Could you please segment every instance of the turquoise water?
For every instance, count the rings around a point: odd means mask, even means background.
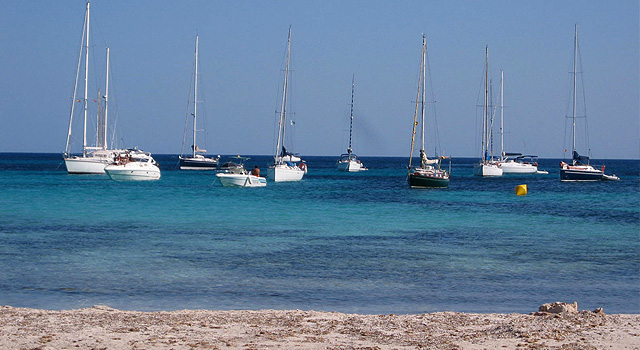
[[[162,179],[151,183],[114,182],[102,175],[67,175],[59,154],[4,154],[0,154],[0,295],[1,305],[55,309],[79,308],[99,304],[133,310],[218,309],[305,309],[366,313],[416,313],[448,310],[470,312],[531,312],[544,302],[577,301],[581,310],[603,307],[607,313],[640,313],[640,160],[607,160],[607,173],[615,172],[623,181],[595,183],[560,183],[557,160],[540,161],[550,175],[509,176],[491,179],[472,177],[472,159],[454,159],[449,189],[415,190],[405,185],[405,158],[362,158],[371,171],[354,174],[339,173],[334,167],[337,157],[307,157],[310,172],[301,183],[269,183],[266,188],[224,188],[215,182],[212,173],[175,170],[178,156],[162,155],[155,157],[162,165]],[[247,165],[259,165],[265,173],[269,157],[254,156]],[[524,197],[514,196],[515,185],[526,183],[530,193]]]

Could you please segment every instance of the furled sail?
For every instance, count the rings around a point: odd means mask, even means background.
[[[424,150],[420,150],[421,159],[421,163],[424,165],[437,164],[439,161],[437,159],[431,160],[427,158],[425,153]]]
[[[201,153],[206,153],[207,151],[206,149],[202,149],[200,148],[196,145],[192,146],[192,148],[196,151],[194,152]]]

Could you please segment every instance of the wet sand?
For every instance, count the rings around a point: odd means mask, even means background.
[[[1,306],[0,311],[0,349],[7,349],[292,349],[564,349],[640,349],[640,314],[605,315],[601,312],[582,311],[575,313],[552,314],[548,313],[524,314],[477,314],[446,312],[405,315],[366,315],[294,310],[226,311],[188,310],[165,312],[122,311],[103,306],[73,310],[54,311]]]

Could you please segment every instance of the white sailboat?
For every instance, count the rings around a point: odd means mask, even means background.
[[[104,167],[108,164],[113,161],[115,155],[124,150],[110,150],[108,146],[108,139],[107,135],[108,125],[108,103],[109,81],[109,49],[107,48],[107,66],[105,95],[101,97],[104,101],[105,106],[103,110],[99,111],[97,115],[97,124],[95,145],[89,145],[87,133],[88,119],[88,109],[89,51],[90,2],[86,2],[86,7],[82,39],[77,67],[77,72],[74,87],[65,151],[63,157],[67,170],[69,174],[105,174]],[[83,127],[82,150],[82,154],[72,154],[72,128],[74,124],[75,105],[76,101],[81,102],[77,97],[78,83],[82,61],[83,51],[84,53],[84,95],[82,100],[83,104]]]
[[[155,180],[160,179],[161,175],[160,169],[150,153],[141,151],[136,149],[131,149],[119,154],[115,157],[114,162],[106,166],[104,170],[110,179],[117,181],[124,181]]]
[[[278,133],[274,158],[274,163],[268,167],[267,178],[275,182],[288,181],[300,181],[307,172],[306,163],[294,154],[287,152],[284,145],[286,125],[286,116],[287,98],[289,78],[290,49],[291,43],[291,28],[290,26],[288,36],[286,64],[283,88],[282,101],[278,124]],[[299,164],[295,162],[301,162]]]
[[[573,67],[573,73],[572,116],[572,159],[570,164],[561,160],[560,167],[560,177],[561,181],[588,181],[611,180],[619,180],[619,177],[612,175],[605,175],[603,165],[601,170],[594,168],[590,163],[589,156],[584,156],[579,154],[576,149],[576,141],[577,97],[577,82],[578,30],[576,24],[575,29]]]
[[[534,174],[538,173],[538,165],[535,160],[537,156],[526,156],[520,153],[508,153],[504,151],[504,71],[501,70],[500,99],[500,125],[501,147],[501,156],[498,164],[504,174]]]
[[[231,167],[225,172],[217,173],[216,176],[224,187],[265,187],[267,184],[266,178],[260,176],[259,169],[255,169],[251,172],[247,171],[244,165],[245,161],[251,158],[238,156],[233,158],[237,166]]]
[[[198,61],[199,57],[198,53],[199,47],[199,39],[196,35],[195,52],[195,68],[194,85],[193,89],[194,93],[193,108],[193,113],[192,140],[193,142],[191,147],[192,151],[191,155],[187,156],[183,155],[179,156],[179,164],[181,170],[215,170],[218,165],[220,156],[216,158],[210,157],[205,157],[203,154],[208,150],[199,148],[196,143],[197,129],[197,115],[198,93]],[[185,136],[183,139],[183,152],[186,136],[187,129],[185,126]]]
[[[492,128],[489,122],[489,99],[488,94],[489,90],[488,73],[488,45],[486,49],[485,84],[483,114],[483,122],[481,156],[480,162],[474,165],[474,175],[479,176],[491,177],[496,176],[503,176],[503,170],[498,166],[498,162],[494,159],[493,154],[489,152],[489,143],[492,137]]]
[[[362,163],[355,153],[353,153],[352,148],[353,115],[354,94],[355,80],[355,76],[352,76],[351,103],[350,121],[349,138],[349,143],[346,154],[342,154],[340,158],[337,162],[336,166],[338,170],[346,172],[355,172],[368,170]]]

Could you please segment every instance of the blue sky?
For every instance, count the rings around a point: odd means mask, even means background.
[[[505,73],[505,142],[508,150],[561,159],[568,138],[565,134],[565,117],[568,113],[574,25],[578,24],[591,152],[593,158],[640,158],[639,1],[196,1],[146,1],[98,0],[91,2],[92,42],[91,93],[103,86],[105,46],[110,46],[112,74],[110,116],[118,112],[118,138],[127,147],[136,146],[154,153],[180,153],[191,80],[195,34],[200,36],[201,117],[206,118],[207,135],[200,144],[214,154],[272,154],[274,146],[274,124],[279,103],[288,27],[292,26],[291,118],[296,121],[291,148],[303,155],[340,155],[347,146],[351,77],[355,73],[354,151],[362,156],[408,156],[421,47],[421,33],[427,34],[431,78],[428,89],[435,99],[441,151],[453,157],[476,157],[480,151],[479,121],[485,45],[489,46],[489,73],[497,96],[501,68]],[[0,15],[0,152],[63,152],[85,7],[84,1],[35,1],[2,1]]]

